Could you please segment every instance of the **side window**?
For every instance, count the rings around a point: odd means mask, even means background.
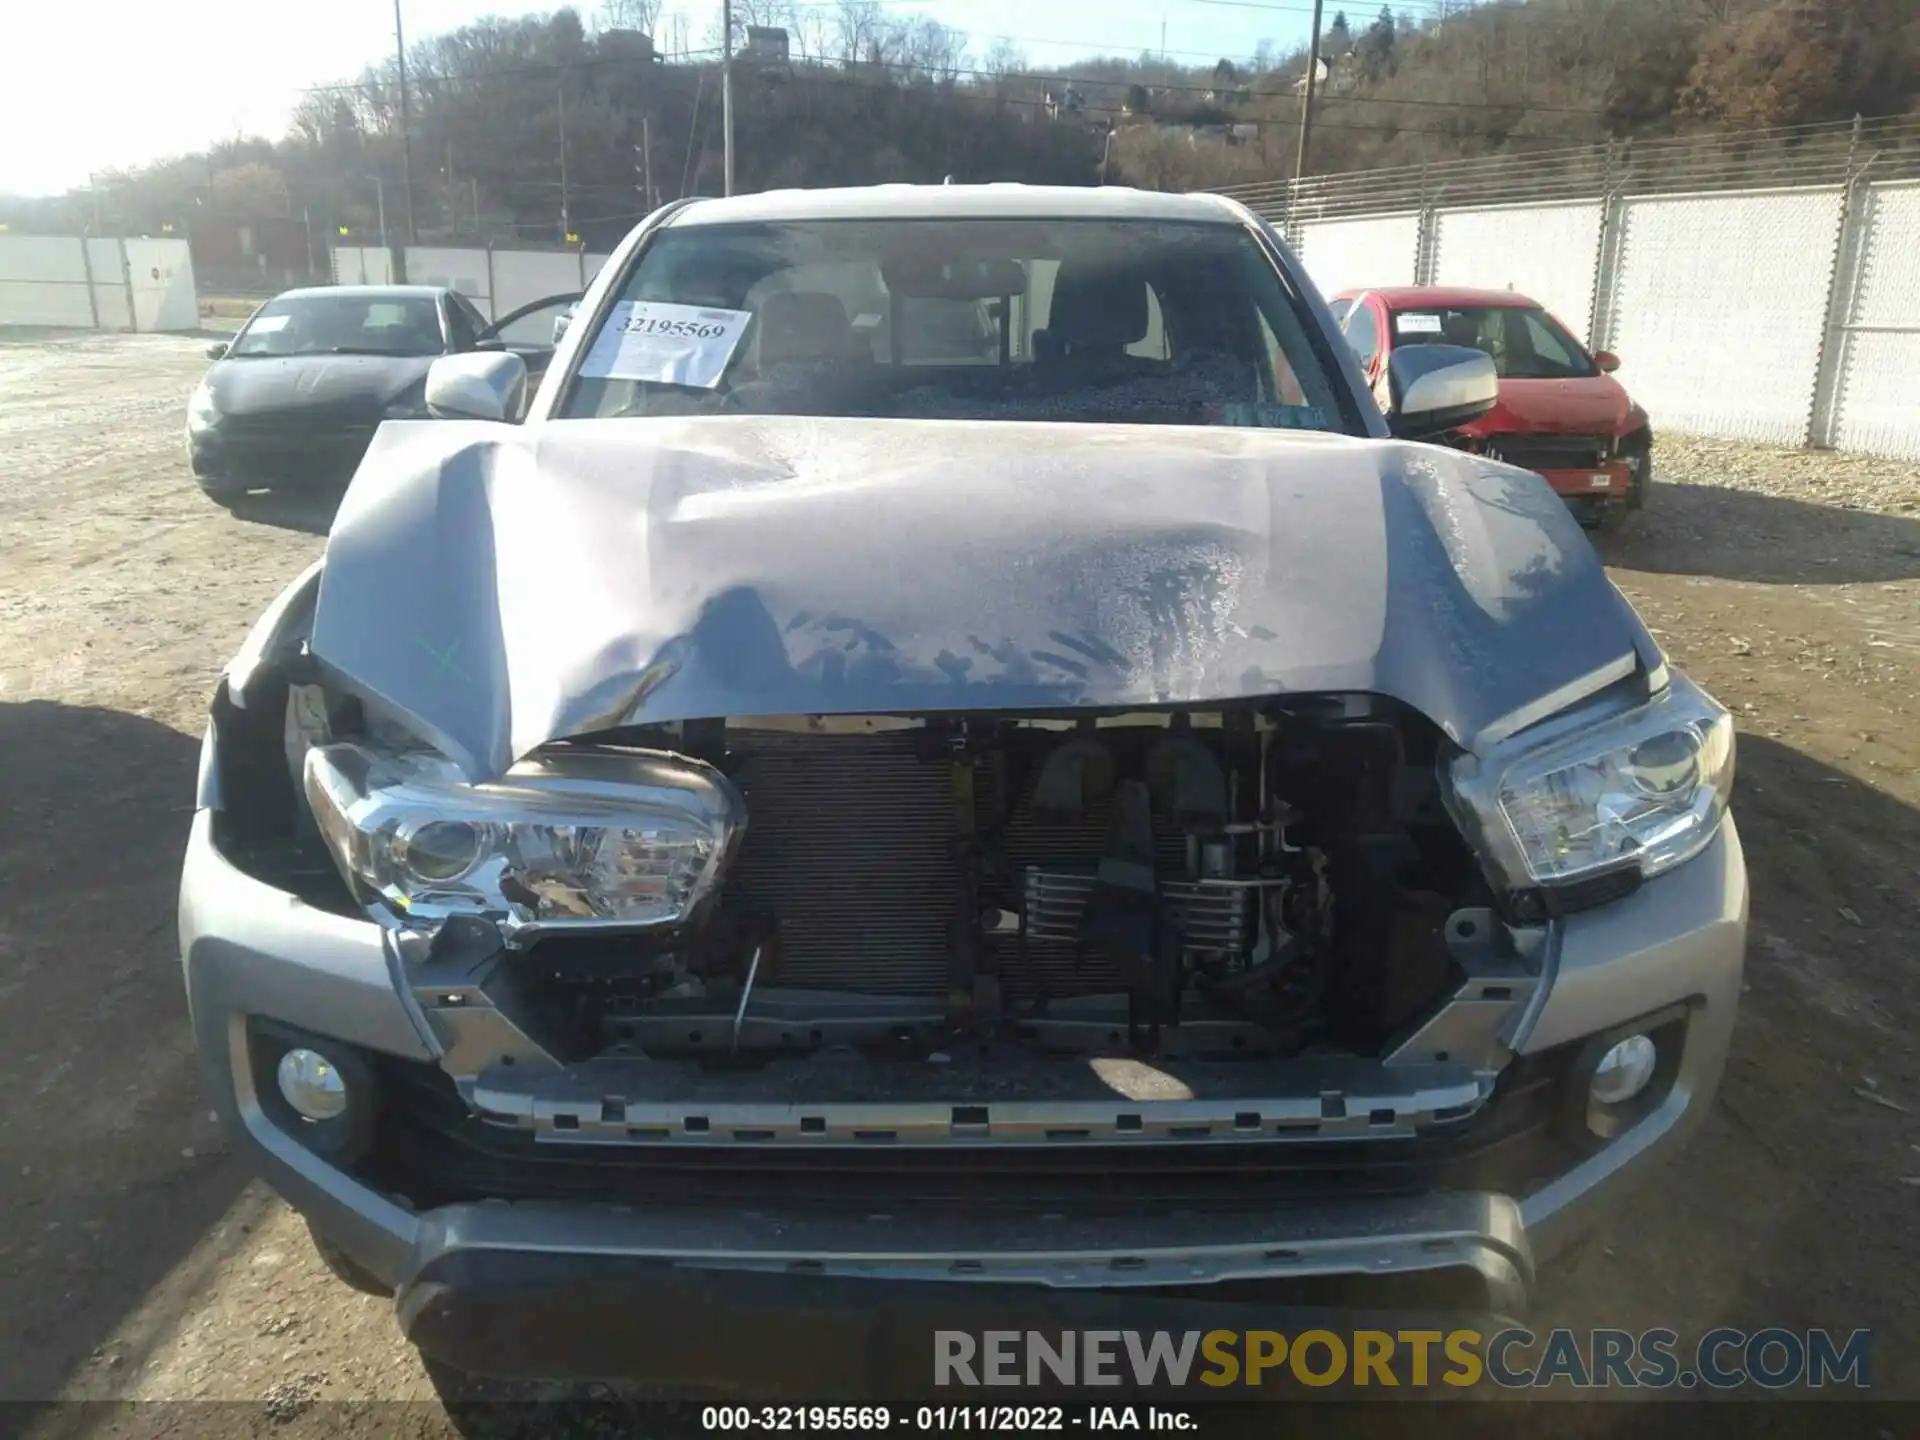
[[[1382,338],[1378,317],[1372,307],[1367,305],[1355,305],[1347,318],[1343,331],[1349,345],[1355,353],[1363,370],[1369,368],[1380,351]]]
[[[478,331],[464,306],[455,298],[448,303],[448,326],[453,350],[457,352],[473,349],[478,342]]]
[[[1340,299],[1329,302],[1329,309],[1337,324],[1343,324],[1354,301],[1346,299]]]

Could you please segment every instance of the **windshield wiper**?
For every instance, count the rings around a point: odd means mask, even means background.
[[[391,358],[410,358],[423,356],[437,352],[418,352],[366,347],[334,346],[326,349],[323,353],[339,355],[352,355],[375,356]]]

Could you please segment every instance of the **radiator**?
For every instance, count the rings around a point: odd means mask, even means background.
[[[853,735],[735,732],[728,741],[749,813],[747,834],[726,881],[725,904],[779,920],[778,967],[761,982],[815,989],[932,996],[946,994],[962,890],[953,759],[925,753],[923,734],[901,731]],[[1067,996],[1125,988],[1113,962],[1080,952],[1071,939],[1108,838],[1110,805],[1098,802],[1070,824],[1036,819],[1028,803],[1036,769],[1031,766],[1002,833],[991,837],[1001,878],[983,884],[975,898],[978,907],[1028,912],[1031,926],[1024,962],[1012,934],[982,937],[978,967],[997,972],[1009,994]],[[1172,821],[1155,817],[1155,852],[1169,911],[1188,933],[1188,948],[1238,949],[1249,939],[1250,907],[1245,891],[1199,890],[1183,882],[1186,841]],[[985,756],[975,763],[975,812],[984,830],[993,815],[1000,757]]]

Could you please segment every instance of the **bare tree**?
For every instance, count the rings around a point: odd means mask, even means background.
[[[1005,79],[1028,70],[1028,61],[1024,52],[1006,36],[996,38],[980,61],[980,68],[995,81],[1004,85]]]
[[[897,63],[911,76],[939,81],[951,81],[965,65],[967,56],[967,38],[964,32],[928,17],[920,16],[897,24]]]
[[[653,37],[664,7],[664,0],[602,0],[595,28],[601,30],[634,30]]]
[[[839,59],[849,63],[872,58],[875,48],[882,45],[883,33],[890,24],[878,0],[840,0],[839,8],[833,18],[833,47]]]

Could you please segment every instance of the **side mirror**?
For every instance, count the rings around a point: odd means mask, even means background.
[[[211,360],[218,360],[226,356],[230,348],[230,342],[214,342],[207,346],[205,352],[206,357]]]
[[[1594,354],[1593,358],[1599,369],[1604,373],[1610,374],[1618,370],[1620,363],[1618,356],[1608,351],[1599,351]]]
[[[1419,439],[1438,435],[1474,419],[1490,410],[1498,399],[1498,379],[1492,359],[1479,349],[1441,344],[1398,345],[1390,354],[1384,380],[1388,398],[1384,408],[1391,432],[1400,439]]]
[[[442,357],[434,361],[427,372],[424,398],[429,412],[436,417],[501,421],[516,421],[524,407],[527,379],[526,363],[513,353],[471,352]]]

